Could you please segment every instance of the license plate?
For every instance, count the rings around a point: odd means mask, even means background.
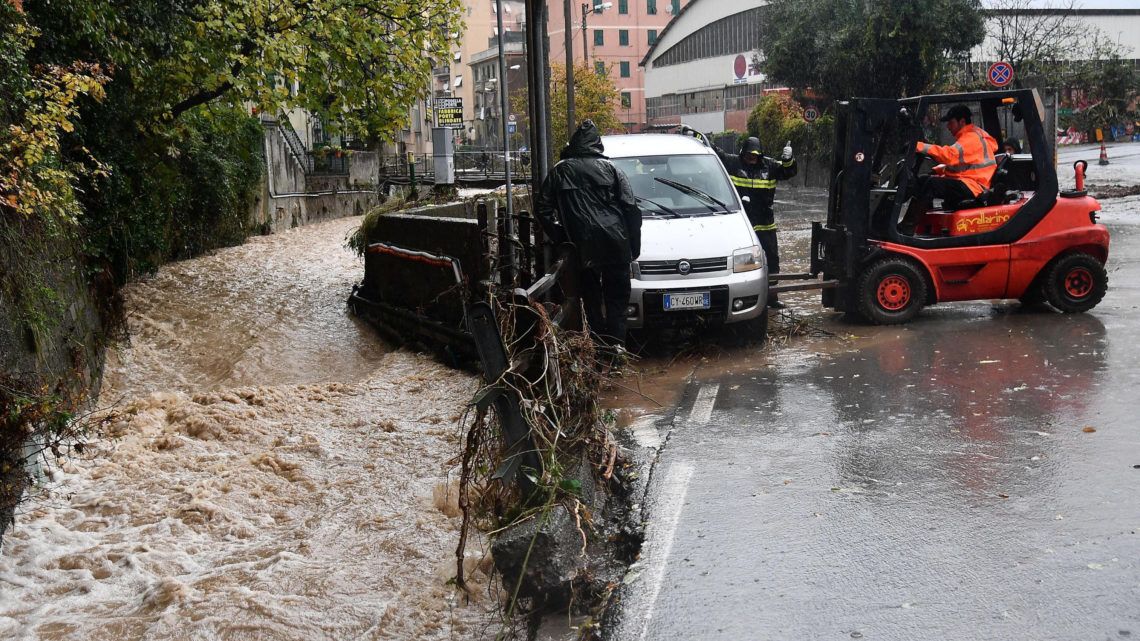
[[[696,292],[694,293],[666,294],[663,297],[663,308],[667,311],[697,309],[710,309],[710,294],[707,292]]]

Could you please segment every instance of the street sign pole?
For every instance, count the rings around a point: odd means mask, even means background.
[[[499,122],[503,124],[503,156],[506,161],[504,165],[506,184],[506,232],[509,237],[513,231],[511,218],[514,213],[511,194],[511,136],[507,134],[506,123],[506,115],[511,112],[507,105],[506,58],[506,36],[503,30],[503,1],[495,2],[495,20],[498,26],[499,58]]]

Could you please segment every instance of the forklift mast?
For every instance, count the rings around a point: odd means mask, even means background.
[[[879,99],[855,99],[836,103],[835,145],[829,175],[829,192],[826,224],[813,223],[810,271],[813,275],[823,274],[824,280],[844,280],[864,263],[872,249],[868,241],[871,223],[873,180],[874,169],[885,153],[884,134],[895,129],[899,120],[899,104],[897,100]],[[835,307],[843,302],[835,300],[835,296],[842,293],[841,289],[828,288],[823,291],[824,306]]]

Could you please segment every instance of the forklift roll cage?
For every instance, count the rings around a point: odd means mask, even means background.
[[[1028,233],[1057,203],[1057,173],[1049,157],[1041,98],[1033,88],[1001,91],[978,91],[971,94],[943,94],[900,99],[855,98],[837,103],[836,144],[831,163],[827,226],[815,224],[812,252],[812,273],[854,274],[860,265],[873,257],[874,247],[867,242],[873,239],[924,249],[959,248],[963,246],[1005,244],[1015,242]],[[889,151],[885,140],[894,133],[902,133],[905,168],[916,168],[921,160],[914,148],[922,132],[921,121],[930,106],[976,102],[980,107],[980,125],[1002,146],[1002,132],[997,109],[1011,106],[1023,122],[1037,180],[1033,196],[1005,226],[980,234],[927,238],[898,234],[897,222],[916,172],[901,170],[888,187],[876,187],[873,177]],[[875,213],[880,213],[879,225],[872,225]],[[873,211],[879,206],[887,211]]]

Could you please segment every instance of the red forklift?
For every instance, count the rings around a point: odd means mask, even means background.
[[[985,299],[1019,299],[1026,305],[1046,304],[1063,313],[1085,312],[1100,302],[1107,288],[1108,229],[1096,221],[1100,205],[1083,190],[1085,161],[1075,163],[1076,189],[1060,192],[1041,99],[1035,90],[994,91],[921,96],[903,99],[859,99],[837,102],[835,154],[832,161],[826,223],[813,222],[809,274],[776,275],[771,290],[788,291],[822,288],[822,305],[879,325],[910,322],[926,304]],[[937,203],[910,227],[898,224],[920,173],[929,161],[915,150],[918,140],[948,144],[938,116],[953,105],[967,104],[974,115],[974,124],[987,130],[1003,148],[1003,128],[1023,132],[1028,154],[999,154],[990,188],[976,197],[950,207]]]

